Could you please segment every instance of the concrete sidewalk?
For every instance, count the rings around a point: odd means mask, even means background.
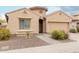
[[[19,49],[15,50],[7,51],[3,51],[3,52],[16,53],[69,53],[74,52],[75,53],[79,52],[79,42],[75,42],[77,43],[74,42],[72,43],[66,43],[68,44],[65,43],[61,44],[57,44],[45,46],[32,48]]]

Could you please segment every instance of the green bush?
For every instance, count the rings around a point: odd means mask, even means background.
[[[55,30],[51,33],[51,37],[57,40],[61,40],[68,39],[68,34],[66,34],[66,33],[62,31]]]
[[[75,29],[70,29],[70,33],[76,33],[78,31]]]
[[[0,40],[8,40],[10,37],[10,31],[7,29],[0,29]]]

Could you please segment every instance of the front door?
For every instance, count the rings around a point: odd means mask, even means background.
[[[39,22],[39,33],[43,33],[43,20],[40,19]]]

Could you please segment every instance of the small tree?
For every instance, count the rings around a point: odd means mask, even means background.
[[[7,22],[3,19],[0,19],[0,26],[2,23],[6,23]]]

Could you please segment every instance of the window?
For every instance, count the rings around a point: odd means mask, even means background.
[[[19,28],[22,29],[29,29],[30,27],[30,18],[20,18],[19,21]]]

